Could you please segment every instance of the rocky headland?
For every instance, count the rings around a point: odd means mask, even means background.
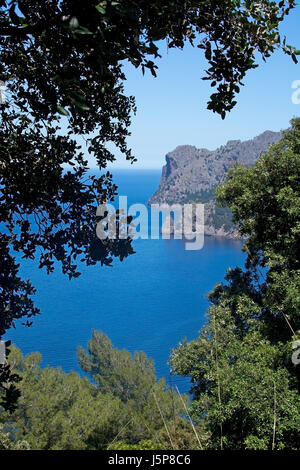
[[[224,179],[229,168],[238,163],[246,166],[253,165],[260,155],[266,151],[270,144],[277,143],[281,137],[281,133],[267,130],[258,136],[248,141],[232,140],[228,141],[226,145],[222,146],[215,150],[199,149],[193,146],[187,145],[179,146],[174,150],[166,155],[166,163],[162,170],[162,175],[158,189],[148,201],[149,205],[156,203],[161,204],[180,204],[196,202],[201,202],[205,204],[205,235],[221,236],[231,238],[238,238],[238,232],[232,222],[231,211],[227,208],[220,208],[215,202],[215,189]]]

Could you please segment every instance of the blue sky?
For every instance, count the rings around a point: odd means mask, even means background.
[[[158,61],[159,71],[156,79],[149,74],[144,75],[129,64],[125,66],[127,78],[125,92],[135,96],[138,110],[133,120],[129,143],[139,161],[132,166],[122,156],[118,156],[112,168],[161,168],[165,162],[165,154],[179,145],[188,144],[201,148],[214,149],[232,139],[250,139],[267,129],[278,131],[287,127],[291,118],[300,114],[300,105],[293,104],[291,98],[293,91],[291,85],[294,80],[300,80],[300,64],[295,65],[290,57],[278,51],[265,63],[261,63],[260,67],[249,72],[244,81],[245,85],[238,96],[238,104],[227,116],[224,121],[217,115],[206,109],[206,103],[212,90],[208,82],[201,80],[206,64],[198,48],[186,47],[183,51],[167,49],[164,43],[161,49],[163,58]],[[287,42],[300,49],[299,27],[300,21],[300,6],[297,6],[281,27],[281,34],[287,36]]]

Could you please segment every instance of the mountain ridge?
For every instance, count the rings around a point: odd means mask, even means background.
[[[210,235],[223,236],[231,238],[238,237],[237,229],[232,223],[230,210],[226,208],[219,208],[215,203],[214,188],[224,180],[229,168],[239,162],[246,166],[253,165],[260,155],[266,151],[270,144],[277,143],[281,137],[281,133],[267,130],[253,138],[245,141],[237,140],[230,140],[215,150],[210,150],[189,145],[180,145],[166,155],[166,163],[163,167],[159,188],[148,201],[149,205],[156,203],[161,204],[181,204],[193,202],[201,202],[205,204],[205,234]]]

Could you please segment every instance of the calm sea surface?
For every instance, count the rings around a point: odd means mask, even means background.
[[[30,329],[17,324],[16,330],[11,330],[5,335],[19,346],[25,354],[34,351],[40,351],[43,357],[43,365],[60,366],[66,371],[78,370],[76,351],[78,345],[86,346],[93,329],[101,330],[108,335],[116,347],[125,348],[131,351],[142,350],[154,360],[158,376],[165,376],[169,382],[169,368],[167,363],[170,351],[184,336],[189,340],[196,338],[199,330],[205,321],[205,315],[208,304],[206,295],[216,283],[222,281],[227,268],[243,264],[244,258],[240,242],[206,236],[203,250],[186,252],[184,242],[180,240],[135,240],[134,245],[136,253],[121,263],[116,261],[112,268],[99,266],[81,267],[82,275],[77,279],[70,281],[58,270],[49,276],[37,268],[35,262],[26,262],[22,269],[23,276],[30,278],[37,291],[35,298],[36,305],[41,308],[42,314],[34,319],[34,324]],[[149,170],[119,170],[114,173],[119,189],[119,194],[128,196],[128,203],[145,203],[157,188],[159,183],[161,172]],[[187,382],[178,380],[182,391],[188,390]]]

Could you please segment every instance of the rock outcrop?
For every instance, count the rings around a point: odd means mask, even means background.
[[[149,205],[154,203],[163,204],[182,204],[192,202],[200,202],[205,203],[205,234],[210,235],[225,236],[233,239],[238,236],[237,230],[232,223],[230,210],[227,208],[223,209],[218,207],[215,202],[214,190],[216,186],[222,182],[229,168],[235,164],[240,163],[246,166],[253,165],[259,156],[266,151],[270,144],[279,142],[282,133],[266,131],[253,139],[246,141],[234,140],[228,141],[226,145],[222,146],[216,150],[199,149],[193,146],[187,145],[180,146],[166,155],[166,164],[163,168],[160,184],[158,189],[148,202]]]

